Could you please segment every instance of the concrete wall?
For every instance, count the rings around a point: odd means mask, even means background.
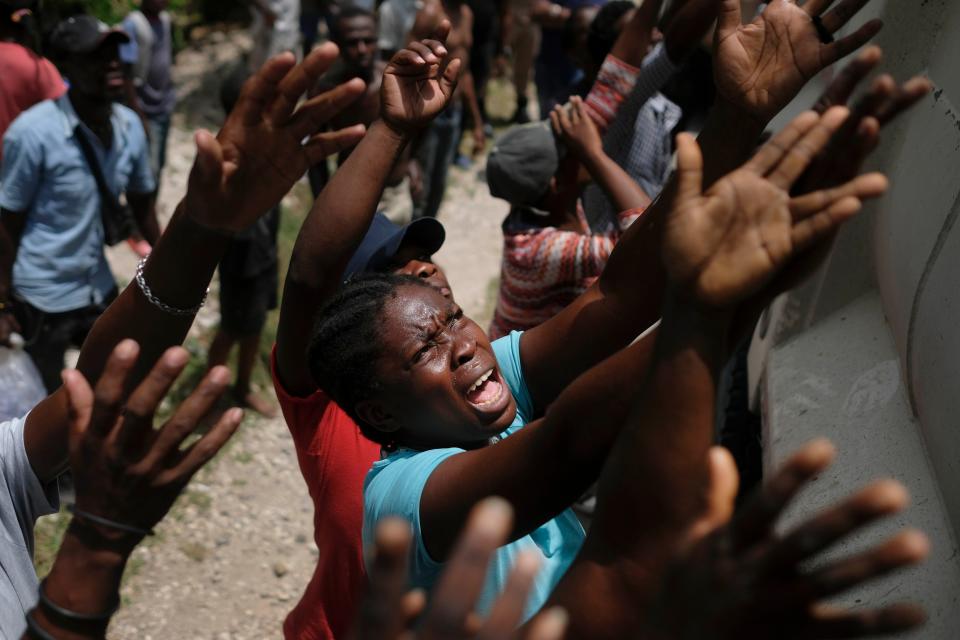
[[[927,627],[912,637],[955,638],[960,621],[960,559],[956,534],[960,529],[960,285],[960,230],[955,223],[960,207],[960,105],[960,2],[947,0],[873,0],[865,17],[880,16],[887,25],[877,41],[885,52],[883,69],[902,79],[921,72],[935,83],[935,93],[893,128],[884,132],[884,142],[872,162],[891,177],[891,193],[844,229],[827,264],[811,281],[777,301],[764,317],[751,345],[750,371],[754,397],[763,412],[766,468],[778,463],[803,442],[821,434],[832,438],[841,451],[838,462],[801,501],[796,515],[808,513],[877,477],[893,476],[906,484],[915,498],[912,507],[898,520],[869,533],[871,542],[907,523],[925,529],[933,541],[932,559],[925,566],[879,582],[844,600],[866,606],[902,599],[920,600],[932,615]],[[811,104],[828,77],[818,79],[779,122]],[[842,548],[860,548],[867,540],[855,540]]]

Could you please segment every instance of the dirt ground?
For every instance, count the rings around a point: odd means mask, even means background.
[[[284,617],[299,598],[315,566],[316,549],[312,537],[312,506],[298,468],[293,447],[283,419],[269,420],[249,418],[227,449],[195,479],[171,515],[158,527],[157,536],[137,550],[132,560],[123,592],[124,605],[111,627],[110,637],[127,640],[196,639],[232,640],[278,637]],[[482,157],[469,170],[453,169],[446,200],[439,216],[447,230],[447,242],[436,258],[448,274],[459,303],[484,326],[489,322],[499,266],[501,242],[500,224],[507,211],[506,203],[491,198],[482,175]],[[242,32],[212,32],[177,57],[175,74],[180,98],[171,133],[159,204],[161,220],[168,218],[184,191],[194,152],[191,132],[202,126],[215,131],[222,117],[217,96],[220,79],[240,60],[249,43]],[[131,280],[136,259],[125,246],[110,250],[110,261],[121,284]],[[198,336],[217,322],[215,294],[193,329]],[[298,199],[287,198],[285,206],[298,206]]]

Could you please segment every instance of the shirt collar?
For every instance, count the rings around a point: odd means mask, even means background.
[[[72,136],[78,124],[81,124],[79,117],[76,113],[69,98],[69,92],[66,92],[54,100],[62,114],[62,122],[64,129],[64,134],[68,137]],[[111,123],[114,133],[126,134],[129,126],[129,122],[125,118],[121,117],[120,110],[121,106],[114,102],[111,106]]]

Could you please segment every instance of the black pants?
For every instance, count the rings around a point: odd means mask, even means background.
[[[40,373],[48,393],[55,391],[61,384],[60,374],[64,366],[64,357],[67,349],[71,347],[80,347],[95,322],[108,306],[118,295],[115,288],[102,303],[90,305],[84,308],[63,312],[51,313],[45,312],[20,299],[14,306],[14,314],[20,325],[26,342],[25,350],[32,358]]]

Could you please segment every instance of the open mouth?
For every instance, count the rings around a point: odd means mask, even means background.
[[[491,368],[478,377],[465,394],[468,401],[478,409],[487,409],[496,406],[502,399],[505,392],[504,385],[498,371],[494,368]]]

